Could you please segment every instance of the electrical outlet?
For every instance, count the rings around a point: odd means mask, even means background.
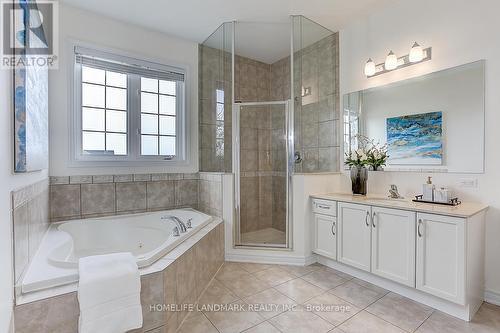
[[[478,184],[478,180],[474,178],[461,178],[458,183],[458,186],[464,188],[477,188]]]

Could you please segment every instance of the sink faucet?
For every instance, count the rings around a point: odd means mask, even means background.
[[[181,233],[185,233],[187,231],[187,227],[186,226],[178,217],[171,215],[167,215],[161,217],[162,220],[167,219],[169,219],[173,221],[177,226],[180,230]]]
[[[396,185],[392,184],[390,187],[389,192],[390,193],[389,197],[393,199],[403,199],[403,197],[399,194],[398,189]]]

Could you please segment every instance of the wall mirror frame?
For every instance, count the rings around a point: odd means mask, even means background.
[[[484,173],[485,147],[485,59],[380,86],[359,91],[348,93],[343,96],[343,162],[347,154],[359,148],[359,137],[362,136],[387,145],[389,158],[384,170],[391,171],[457,173],[466,173],[477,174]]]

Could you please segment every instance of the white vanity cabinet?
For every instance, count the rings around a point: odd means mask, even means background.
[[[465,228],[466,219],[460,218],[431,214],[419,213],[417,217],[417,243],[416,288],[434,295],[460,304],[464,304],[465,290],[466,237]]]
[[[371,206],[339,202],[338,205],[338,233],[337,237],[338,247],[338,261],[345,264],[370,272],[371,258]]]
[[[377,275],[411,287],[415,287],[415,239],[416,229],[415,225],[416,213],[414,212],[402,210],[377,207],[372,207],[371,260],[371,272]]]
[[[484,300],[484,267],[485,213],[488,206],[473,203],[465,204],[455,207],[415,204],[408,200],[393,201],[383,198],[358,197],[342,194],[332,194],[313,198],[313,219],[314,227],[313,252],[334,261],[325,262],[320,258],[319,262],[330,265],[372,283],[382,283],[385,287],[390,286],[405,296],[427,304],[430,295],[434,296],[432,306],[463,319],[470,320]]]
[[[313,200],[314,226],[313,252],[335,260],[337,259],[337,233],[336,202],[332,202],[319,200]]]

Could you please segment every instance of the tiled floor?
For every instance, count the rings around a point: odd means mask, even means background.
[[[201,311],[191,313],[179,330],[183,333],[235,333],[239,332],[254,333],[277,333],[281,332],[314,333],[402,333],[407,332],[430,333],[487,333],[500,332],[500,307],[484,303],[472,322],[468,323],[401,296],[329,268],[316,264],[305,267],[226,262],[200,299]],[[212,305],[227,305],[226,311],[210,311]]]
[[[242,242],[246,244],[250,243],[263,244],[285,244],[286,236],[285,232],[272,228],[266,228],[264,229],[248,232],[242,234],[241,237]]]

